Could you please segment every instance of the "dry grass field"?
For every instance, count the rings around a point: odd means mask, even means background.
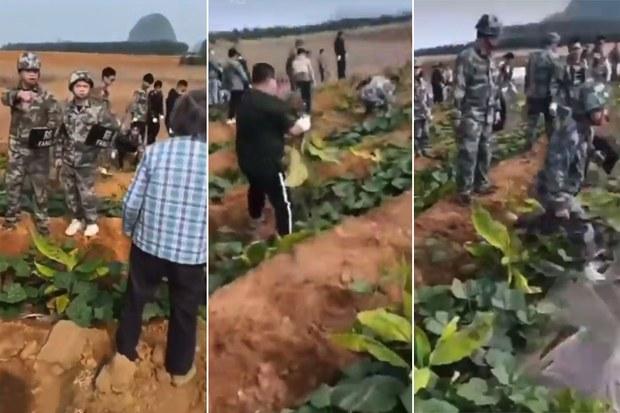
[[[347,72],[351,74],[368,75],[377,73],[388,67],[399,67],[411,59],[412,46],[411,23],[393,24],[345,31],[345,38],[348,56],[347,65]],[[250,40],[242,40],[237,47],[247,60],[250,67],[257,62],[268,62],[274,66],[280,76],[284,74],[286,59],[289,51],[294,45],[294,41],[299,36],[283,36],[285,37]],[[316,61],[321,48],[325,49],[325,57],[332,80],[336,77],[336,60],[333,47],[336,32],[323,32],[300,37],[305,41],[306,47],[310,52],[318,80],[318,65]],[[232,46],[231,42],[218,41],[215,47],[216,59],[222,59],[226,57],[228,48]]]
[[[196,88],[205,87],[206,79],[206,68],[199,66],[182,66],[178,64],[179,56],[141,56],[105,54],[63,53],[46,52],[39,54],[42,60],[42,75],[41,82],[42,86],[53,93],[60,102],[68,98],[70,94],[67,88],[67,83],[71,72],[76,69],[86,69],[94,76],[96,86],[99,82],[101,70],[107,66],[113,66],[117,71],[117,81],[111,92],[111,98],[113,111],[118,114],[123,114],[126,106],[130,103],[133,91],[140,86],[142,77],[145,73],[150,72],[164,84],[163,89],[165,96],[170,88],[175,86],[177,80],[184,78],[189,82],[189,88]],[[19,78],[16,69],[16,61],[20,52],[4,52],[0,53],[0,89],[15,86]],[[5,151],[8,134],[10,113],[8,107],[0,108],[0,151]],[[163,127],[160,136],[166,136],[165,132]]]

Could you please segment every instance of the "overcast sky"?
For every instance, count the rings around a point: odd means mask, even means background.
[[[1,0],[0,21],[0,44],[11,42],[31,42],[64,40],[79,41],[122,41],[127,40],[129,32],[140,18],[150,13],[161,13],[169,19],[176,33],[178,40],[185,42],[192,46],[206,37],[206,0],[28,0],[24,1],[14,0]]]
[[[318,23],[333,19],[348,17],[374,17],[383,14],[395,14],[401,12],[411,12],[411,0],[209,0],[209,31],[217,31],[248,28],[279,26],[293,26]]]
[[[564,10],[570,0],[415,0],[414,13],[414,48],[420,48],[468,42],[475,38],[475,24],[481,15],[487,13],[496,14],[504,24],[509,25],[536,22],[553,13]]]

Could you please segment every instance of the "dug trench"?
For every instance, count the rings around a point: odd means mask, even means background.
[[[406,192],[360,217],[347,218],[337,226],[297,245],[290,254],[279,254],[230,284],[215,291],[209,299],[209,409],[219,413],[270,413],[295,404],[321,383],[330,382],[337,378],[339,369],[351,362],[354,357],[349,353],[339,349],[329,341],[328,334],[348,329],[354,321],[357,311],[400,300],[397,289],[387,289],[386,294],[358,295],[346,287],[355,280],[365,280],[377,284],[385,270],[403,260],[411,260],[411,224],[412,192]]]

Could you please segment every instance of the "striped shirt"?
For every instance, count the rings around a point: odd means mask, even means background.
[[[123,230],[141,250],[157,257],[176,263],[194,265],[206,263],[207,199],[207,142],[187,137],[175,137],[153,145],[148,148],[124,199],[123,212]]]

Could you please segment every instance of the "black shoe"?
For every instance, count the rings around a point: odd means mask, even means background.
[[[481,188],[474,189],[474,192],[478,195],[488,195],[493,193],[497,190],[497,186],[493,185],[489,185]]]
[[[461,205],[462,206],[470,206],[471,204],[471,198],[470,194],[458,194],[456,200],[457,204]]]

